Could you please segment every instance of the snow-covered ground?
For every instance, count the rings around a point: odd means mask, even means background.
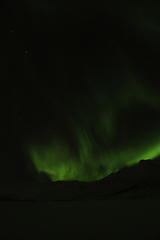
[[[0,219],[1,223],[0,234],[0,239],[21,239],[25,240],[34,239],[42,240],[55,239],[72,239],[76,240],[89,239],[105,239],[109,240],[118,239],[134,240],[151,239],[159,239],[160,237],[159,219],[160,213],[160,204],[159,199],[150,199],[142,200],[137,199],[131,200],[85,201],[66,201],[44,202],[0,202]]]
[[[0,219],[1,223],[0,232],[0,239],[42,239],[81,239],[112,239],[135,239],[160,239],[159,217],[160,215],[160,160],[158,159],[153,161],[149,160],[141,161],[136,165],[122,169],[116,173],[111,174],[102,180],[89,183],[76,181],[68,182],[59,181],[54,183],[19,182],[0,184]]]

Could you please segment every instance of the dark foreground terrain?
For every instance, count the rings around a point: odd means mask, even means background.
[[[1,222],[0,239],[22,239],[26,240],[31,239],[37,239],[42,240],[47,239],[74,239],[78,240],[85,239],[106,239],[111,240],[115,239],[136,240],[145,239],[150,240],[159,239],[160,235],[159,223],[160,207],[159,199],[136,199],[132,200],[123,200],[115,201],[117,200],[99,201],[70,201],[40,202],[0,202],[0,220]]]
[[[138,198],[142,199],[147,198],[160,198],[160,159],[152,160],[147,160],[142,160],[137,164],[130,167],[123,168],[116,173],[113,173],[106,177],[101,180],[92,182],[68,181],[60,181],[48,183],[30,182],[12,182],[4,183],[0,185],[0,201],[30,201],[34,202],[59,201],[95,201],[119,199],[133,199]]]
[[[111,174],[102,180],[88,183],[75,181],[68,182],[60,181],[52,183],[20,182],[1,184],[0,189],[0,214],[1,222],[0,239],[15,239],[19,238],[28,239],[63,239],[67,238],[72,239],[145,239],[159,239],[160,235],[159,223],[160,209],[160,162],[158,158],[157,160],[142,160],[138,164],[131,167],[127,167],[117,172]]]

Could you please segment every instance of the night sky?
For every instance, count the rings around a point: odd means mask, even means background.
[[[160,1],[103,1],[70,1],[39,0],[35,1],[27,0],[3,0],[0,7],[0,70],[0,136],[1,145],[0,166],[0,180],[18,180],[47,181],[68,180],[91,181],[101,179],[125,166],[137,163],[142,159],[153,159],[160,154],[160,16]]]

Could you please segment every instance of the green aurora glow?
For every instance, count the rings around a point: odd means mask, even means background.
[[[135,78],[126,86],[128,87],[121,86],[117,95],[113,98],[114,91],[105,92],[102,88],[99,92],[97,88],[93,101],[86,100],[91,98],[83,96],[85,104],[81,104],[81,108],[76,109],[78,117],[77,119],[72,117],[67,110],[64,112],[64,116],[68,116],[68,120],[70,120],[73,135],[72,137],[73,145],[69,143],[66,138],[56,136],[52,142],[47,142],[40,146],[30,143],[28,146],[28,150],[32,160],[39,174],[44,171],[52,181],[64,180],[69,181],[73,180],[88,181],[88,182],[101,179],[125,166],[129,166],[138,162],[142,159],[150,159],[154,158],[160,154],[160,136],[159,134],[160,130],[151,119],[148,123],[147,118],[151,117],[152,112],[157,112],[160,106],[157,104],[159,98],[145,89]],[[83,114],[78,110],[78,109],[82,110]],[[76,151],[74,149],[73,144],[75,147]]]
[[[152,159],[160,155],[160,130],[159,121],[160,99],[158,93],[152,92],[148,85],[143,83],[144,80],[139,77],[133,69],[129,59],[119,46],[117,50],[121,53],[122,59],[117,60],[119,71],[112,74],[112,86],[108,85],[108,81],[106,78],[106,85],[95,84],[99,79],[96,80],[89,92],[82,92],[78,97],[74,99],[76,107],[70,107],[69,103],[63,111],[64,121],[71,133],[71,137],[63,136],[63,133],[58,135],[51,131],[48,139],[53,139],[51,140],[44,139],[44,143],[40,144],[31,141],[25,145],[32,161],[40,176],[42,172],[46,173],[52,181],[64,180],[68,181],[75,180],[91,182],[89,181],[99,180],[116,171],[123,167],[138,163],[142,159]],[[143,11],[139,14],[137,9],[137,16],[134,12],[134,6],[129,10],[124,8],[124,23],[128,18],[129,27],[135,30],[135,34],[141,32],[141,37],[144,41],[149,42],[160,37],[160,33],[159,22],[154,21],[151,16],[148,19]],[[95,77],[89,74],[83,78],[90,76],[91,80]],[[118,7],[117,14],[122,11]],[[39,5],[43,9],[45,4]],[[45,8],[49,9],[48,4]],[[54,106],[54,99],[52,103]],[[50,99],[52,98],[50,93]]]

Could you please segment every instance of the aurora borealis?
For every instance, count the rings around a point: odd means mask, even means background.
[[[82,3],[71,1],[67,2],[61,1],[31,1],[4,1],[1,19],[4,23],[2,30],[2,36],[0,40],[2,69],[1,74],[2,83],[1,92],[1,140],[3,148],[2,168],[8,169],[13,176],[18,175],[22,177],[24,171],[33,176],[37,181],[44,181],[43,174],[44,172],[51,181],[66,180],[92,181],[101,179],[125,166],[137,163],[142,159],[152,159],[160,155],[160,99],[159,92],[160,86],[159,82],[160,72],[159,68],[160,44],[160,22],[159,11],[160,5],[155,2],[147,3],[140,1],[116,3],[103,1]]]

